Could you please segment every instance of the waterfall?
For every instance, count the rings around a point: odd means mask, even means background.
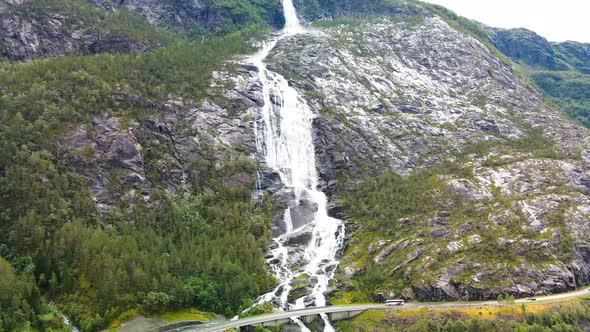
[[[315,116],[305,101],[284,77],[268,69],[264,61],[279,41],[293,35],[305,32],[298,19],[292,0],[282,0],[285,17],[285,26],[279,35],[267,42],[259,52],[251,58],[251,62],[258,69],[259,79],[263,87],[264,104],[255,122],[256,142],[258,153],[264,160],[267,166],[279,173],[283,185],[293,191],[297,208],[308,212],[299,215],[297,224],[292,218],[294,211],[289,207],[283,214],[287,232],[272,240],[276,243],[270,253],[271,271],[281,283],[276,289],[260,297],[259,302],[271,302],[281,310],[296,309],[311,305],[326,306],[325,293],[338,265],[336,254],[342,245],[344,237],[343,221],[327,216],[327,196],[318,189],[318,175],[316,169],[315,154],[313,142],[312,123]],[[289,257],[292,249],[285,242],[289,235],[311,228],[311,240],[303,252],[304,267],[293,271]],[[289,294],[292,288],[291,281],[304,274],[310,276],[313,281],[311,295],[299,298],[288,304]],[[326,315],[322,315],[325,325],[325,331],[334,331]],[[300,321],[294,318],[304,332],[308,330]]]

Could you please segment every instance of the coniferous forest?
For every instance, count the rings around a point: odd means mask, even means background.
[[[143,53],[124,53],[125,48],[100,48],[103,54],[67,56],[24,62],[0,61],[0,261],[0,331],[61,330],[63,322],[57,306],[84,331],[96,331],[129,309],[138,309],[147,313],[180,308],[192,307],[230,316],[251,305],[250,301],[275,283],[267,273],[263,256],[267,245],[272,204],[268,199],[261,205],[254,206],[251,200],[252,183],[228,189],[220,179],[225,172],[240,171],[254,174],[257,166],[247,162],[228,167],[216,166],[212,158],[204,156],[195,167],[205,175],[202,181],[192,183],[189,195],[173,198],[162,191],[153,208],[129,206],[112,215],[99,214],[83,179],[64,161],[65,151],[54,144],[56,139],[75,126],[90,122],[93,116],[106,109],[128,119],[140,119],[153,110],[115,102],[114,95],[123,89],[158,103],[173,94],[195,104],[206,95],[212,71],[234,55],[252,51],[249,41],[266,29],[271,21],[263,7],[248,3],[215,1],[212,7],[226,14],[227,20],[215,32],[199,30],[180,32],[172,28],[154,28],[141,17],[124,10],[108,14],[94,10],[82,1],[48,2],[31,2],[22,10],[28,15],[59,8],[73,17],[82,17],[106,34],[115,33],[125,41],[140,40],[159,49]],[[267,7],[276,6],[276,1],[268,1]]]

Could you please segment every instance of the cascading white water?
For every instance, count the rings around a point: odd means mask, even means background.
[[[324,294],[338,264],[336,257],[337,251],[341,248],[344,236],[344,228],[340,220],[329,217],[327,213],[327,199],[324,193],[317,189],[318,185],[312,131],[312,122],[315,116],[305,101],[294,88],[290,86],[284,77],[269,70],[264,61],[277,42],[289,36],[305,32],[298,19],[292,0],[282,0],[285,17],[285,27],[279,35],[267,43],[260,52],[251,59],[253,65],[257,67],[260,80],[263,86],[264,104],[255,127],[258,151],[268,166],[279,173],[284,186],[293,189],[297,205],[304,201],[317,209],[309,215],[303,226],[294,229],[290,209],[285,210],[284,221],[287,232],[275,239],[277,249],[271,250],[272,271],[280,281],[280,286],[272,292],[262,296],[258,302],[278,302],[281,310],[297,309],[311,303],[317,306],[326,306],[326,300]],[[284,243],[288,236],[308,225],[312,225],[312,238],[304,253],[305,267],[293,272],[288,259],[289,249]],[[294,303],[288,303],[288,296],[291,289],[291,281],[303,274],[311,276],[316,281],[310,295],[296,299]],[[334,331],[328,319],[324,314],[325,331]],[[294,319],[304,332],[308,330],[299,320]]]

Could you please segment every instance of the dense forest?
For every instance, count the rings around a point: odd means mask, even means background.
[[[154,28],[139,16],[125,10],[93,17],[94,10],[70,0],[62,9],[71,10],[73,16],[88,15],[100,22],[102,31],[126,36],[130,39],[154,42],[160,49],[152,52],[124,54],[125,49],[112,44],[100,50],[116,54],[59,57],[22,63],[6,61],[0,63],[0,331],[59,331],[65,329],[60,312],[65,312],[82,331],[95,331],[132,308],[146,313],[176,308],[194,307],[219,314],[232,315],[251,305],[251,300],[274,284],[274,279],[267,274],[264,258],[273,206],[269,199],[255,206],[251,200],[252,183],[228,188],[220,179],[233,172],[255,173],[257,166],[253,161],[237,159],[218,166],[206,153],[195,167],[207,175],[192,183],[188,195],[172,197],[162,190],[151,200],[157,204],[152,208],[129,206],[114,214],[99,214],[83,178],[74,172],[64,159],[68,151],[56,147],[55,140],[77,125],[87,123],[99,112],[114,112],[117,116],[139,120],[156,110],[115,102],[114,94],[124,91],[154,102],[162,102],[172,94],[194,104],[206,96],[212,71],[234,55],[252,51],[250,40],[266,29],[271,22],[264,16],[265,11],[249,3],[216,1],[214,5],[243,16],[243,20],[230,19],[218,32],[180,32],[174,29]],[[32,2],[20,9],[31,15],[43,10],[41,2]],[[46,2],[45,6],[55,5],[62,2]]]

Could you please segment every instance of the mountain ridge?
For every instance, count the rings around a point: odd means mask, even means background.
[[[544,38],[529,30],[523,29],[502,29],[486,28],[491,34],[492,42],[507,56],[521,65],[532,79],[548,96],[554,102],[567,114],[587,127],[590,127],[590,109],[588,89],[590,80],[590,44],[574,42],[550,43]]]

